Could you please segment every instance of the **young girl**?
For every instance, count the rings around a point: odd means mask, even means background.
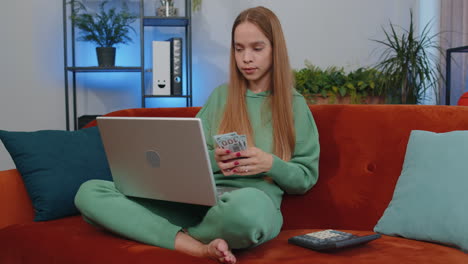
[[[202,120],[216,184],[220,186],[228,186],[240,188],[220,196],[217,206],[209,207],[174,203],[130,197],[126,197],[117,190],[112,182],[94,180],[83,183],[74,201],[85,219],[89,222],[131,239],[157,246],[177,250],[194,256],[214,258],[223,263],[236,263],[236,258],[230,249],[241,249],[253,247],[277,237],[282,225],[280,207],[283,193],[304,194],[317,182],[319,153],[318,133],[311,113],[304,99],[293,87],[293,78],[281,25],[274,13],[263,6],[244,10],[233,23],[229,84],[217,87],[197,116]],[[248,149],[233,153],[215,146],[213,136],[231,132],[247,135]]]

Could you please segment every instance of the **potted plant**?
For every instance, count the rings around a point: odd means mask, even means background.
[[[384,84],[384,88],[389,98],[390,102],[394,103],[413,104],[422,102],[428,91],[432,90],[438,102],[438,85],[440,78],[442,78],[440,62],[434,51],[440,54],[444,54],[438,43],[439,33],[430,35],[430,22],[424,26],[420,36],[415,33],[414,28],[412,11],[410,9],[410,24],[408,30],[394,26],[390,21],[390,32],[382,28],[386,36],[385,40],[372,40],[383,45],[384,49],[378,64],[376,66],[386,77]],[[396,29],[400,29],[398,34]]]
[[[69,2],[72,7],[72,13],[70,17],[73,23],[80,31],[79,41],[87,41],[95,43],[97,45],[96,50],[98,61],[98,65],[101,67],[111,67],[115,66],[115,54],[116,50],[115,46],[119,44],[126,44],[133,41],[129,36],[131,30],[135,32],[135,31],[131,24],[136,21],[138,16],[129,12],[128,7],[124,1],[124,4],[120,11],[117,11],[115,7],[106,9],[106,5],[109,1],[103,1],[99,6],[99,12],[95,13],[88,12],[84,4],[78,1],[72,0]]]
[[[170,17],[177,16],[178,10],[177,12],[177,8],[174,7],[174,0],[160,0],[161,5],[157,9],[157,16],[162,17]]]
[[[168,17],[177,16],[178,12],[177,8],[175,8],[174,4],[174,0],[160,0],[160,5],[156,10],[156,12],[157,16],[162,17]],[[202,2],[202,0],[192,0],[192,11],[195,12],[200,10]]]
[[[309,104],[319,104],[350,103],[355,104],[384,103],[382,84],[384,76],[374,68],[362,68],[346,73],[343,68],[331,67],[323,70],[318,67],[313,65],[306,61],[306,67],[298,70],[294,70],[296,88],[306,99]]]

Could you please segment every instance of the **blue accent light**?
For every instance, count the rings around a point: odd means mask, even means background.
[[[135,95],[135,96],[139,95],[140,90],[140,86],[135,84],[140,82],[140,72],[99,72],[97,73],[90,73],[82,74],[79,81],[87,88],[91,90],[95,90],[111,92],[113,91],[116,93],[123,92],[128,93],[131,89]]]
[[[200,64],[194,64],[192,68],[192,91],[196,91],[196,93],[193,93],[193,106],[203,106],[206,101],[213,90],[217,85],[216,80],[223,76],[223,73],[219,73],[213,74],[213,69],[217,69],[213,66],[211,69],[207,69],[207,67],[195,67]]]
[[[185,107],[186,102],[186,98],[156,98],[150,97],[152,98],[146,98],[146,107],[149,108],[154,108],[173,107]]]
[[[131,43],[128,45],[122,45],[116,46],[116,55],[115,66],[140,66],[140,54],[139,47],[138,43]],[[80,42],[76,42],[76,66],[98,66],[96,50],[96,45],[92,43],[84,42],[78,41]]]

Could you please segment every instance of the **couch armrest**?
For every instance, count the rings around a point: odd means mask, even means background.
[[[20,223],[24,223],[33,221],[34,213],[31,201],[26,190],[20,174],[16,169],[11,169],[13,170],[0,171],[0,229],[9,225]]]

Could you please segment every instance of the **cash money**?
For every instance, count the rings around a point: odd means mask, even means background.
[[[239,135],[239,139],[241,140],[239,140],[243,146],[244,149],[247,149],[247,136],[245,135]]]
[[[244,135],[239,135],[235,132],[231,132],[225,134],[217,135],[213,136],[218,146],[224,149],[227,149],[233,152],[236,152],[247,149],[247,137]]]

